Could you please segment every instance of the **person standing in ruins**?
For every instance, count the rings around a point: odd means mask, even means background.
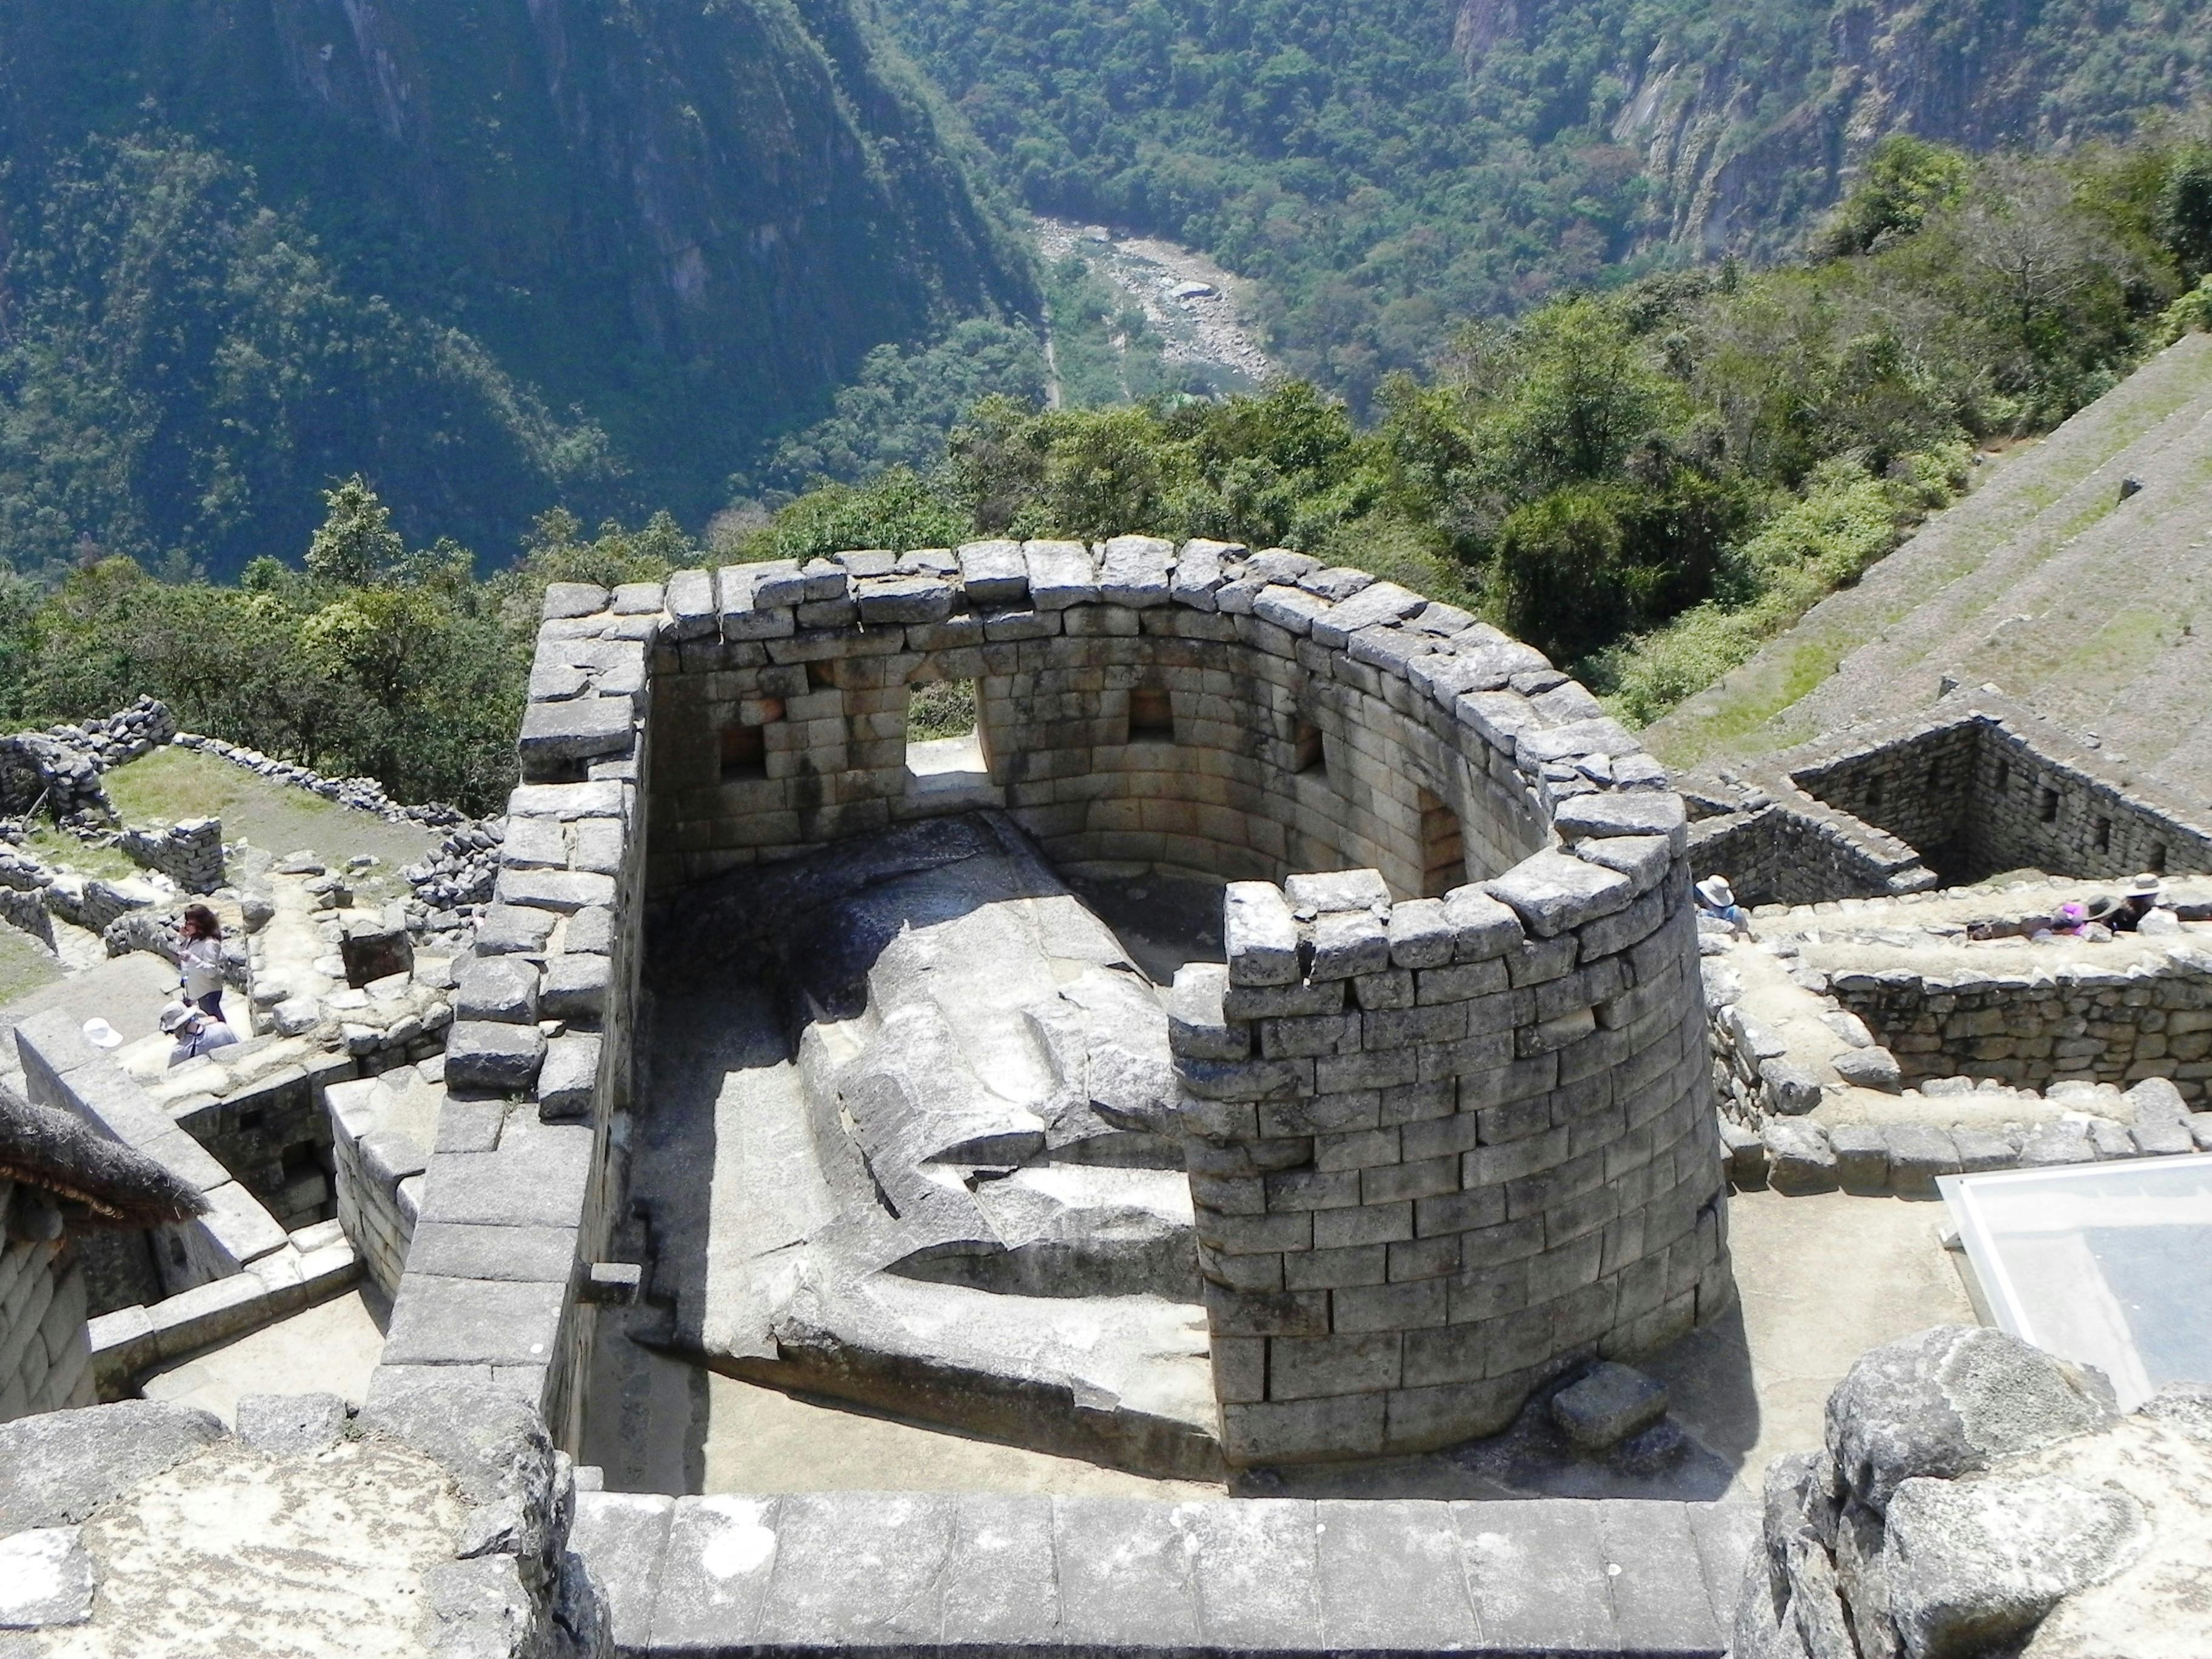
[[[185,908],[179,934],[179,969],[184,1000],[216,1021],[222,1021],[223,956],[222,927],[211,908],[204,903],[193,903]]]

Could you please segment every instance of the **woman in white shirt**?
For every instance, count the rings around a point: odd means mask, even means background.
[[[222,993],[223,988],[222,929],[210,906],[196,902],[185,908],[180,930],[179,969],[185,1001],[212,1018],[222,1021]]]

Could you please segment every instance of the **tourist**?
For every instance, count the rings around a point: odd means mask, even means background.
[[[2155,873],[2146,872],[2133,878],[2110,924],[2118,932],[2138,932],[2146,916],[2158,907],[2162,890],[2162,879]]]
[[[1750,932],[1750,920],[1747,913],[1737,904],[1730,885],[1725,878],[1715,875],[1696,884],[1695,890],[1701,916],[1709,917],[1723,924],[1733,933],[1747,936]]]
[[[2032,940],[2039,942],[2060,938],[2074,938],[2079,936],[2088,918],[2087,906],[2079,901],[2069,901],[2059,906],[2045,925],[2034,931],[2031,936]]]
[[[224,1018],[221,996],[224,986],[222,929],[211,908],[203,903],[194,903],[185,908],[179,932],[179,968],[184,1001],[219,1023]]]
[[[239,1039],[226,1023],[205,1015],[198,1009],[180,1002],[170,1004],[163,1009],[160,1018],[161,1030],[176,1039],[167,1063],[173,1067],[222,1048],[236,1044]]]

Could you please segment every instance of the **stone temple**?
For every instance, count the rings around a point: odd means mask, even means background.
[[[1662,766],[1541,655],[1449,605],[1296,553],[1131,536],[755,565],[547,594],[494,893],[437,1006],[392,1005],[406,1044],[448,1018],[427,1106],[373,1040],[310,1081],[331,1114],[337,1220],[393,1296],[380,1361],[357,1413],[333,1396],[246,1398],[235,1424],[143,1401],[0,1425],[0,1564],[35,1589],[0,1594],[0,1653],[143,1653],[150,1609],[240,1654],[1357,1653],[1969,1655],[2015,1638],[2063,1596],[2188,1559],[2164,1510],[2209,1478],[2192,1408],[2119,1418],[2094,1378],[1996,1334],[1954,1332],[1869,1354],[1835,1397],[1826,1459],[1777,1460],[1765,1505],[1632,1484],[1682,1449],[1656,1384],[1625,1367],[1735,1316],[1727,1196],[1780,1169],[1759,1127],[1790,1117],[1784,1074],[1707,1014],[1714,960],[1690,895],[1698,849],[1827,832],[1729,783],[1688,810]],[[1240,1495],[1144,1499],[1057,1492],[700,1491],[695,1471],[625,1481],[681,1434],[652,1355],[959,1436]],[[1988,1534],[1982,1478],[2070,1482],[2145,1455],[2167,1461],[2064,1534],[1997,1625],[1945,1574],[1942,1540]],[[90,1363],[109,1399],[180,1324],[280,1294],[215,1202],[191,1237],[206,1282],[92,1324]],[[1524,1434],[1533,1412],[1577,1448],[1630,1448],[1618,1484],[1513,1501],[1407,1486]],[[17,1028],[34,1095],[130,1140],[136,1088],[61,1020]],[[970,706],[973,731],[931,736],[922,708]],[[325,1606],[298,1595],[301,1563],[349,1588]],[[1850,870],[1888,855],[1870,829],[1837,857]],[[1865,1562],[1896,1559],[1876,1601]]]

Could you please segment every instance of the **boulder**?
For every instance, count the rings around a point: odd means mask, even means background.
[[[2059,1600],[2108,1576],[2140,1547],[2145,1520],[2134,1502],[2119,1492],[2087,1490],[2056,1478],[1990,1476],[1969,1480],[1909,1479],[1899,1485],[1888,1504],[1883,1567],[1892,1618],[1909,1659],[1980,1659],[2033,1629]]]
[[[1826,1410],[1826,1443],[1844,1482],[1863,1504],[1881,1514],[1901,1482],[1917,1477],[1948,1478],[1987,1468],[1999,1460],[2109,1425],[2114,1416],[2110,1389],[2101,1378],[1997,1330],[1945,1325],[1885,1346],[1862,1357],[1831,1395]]]

